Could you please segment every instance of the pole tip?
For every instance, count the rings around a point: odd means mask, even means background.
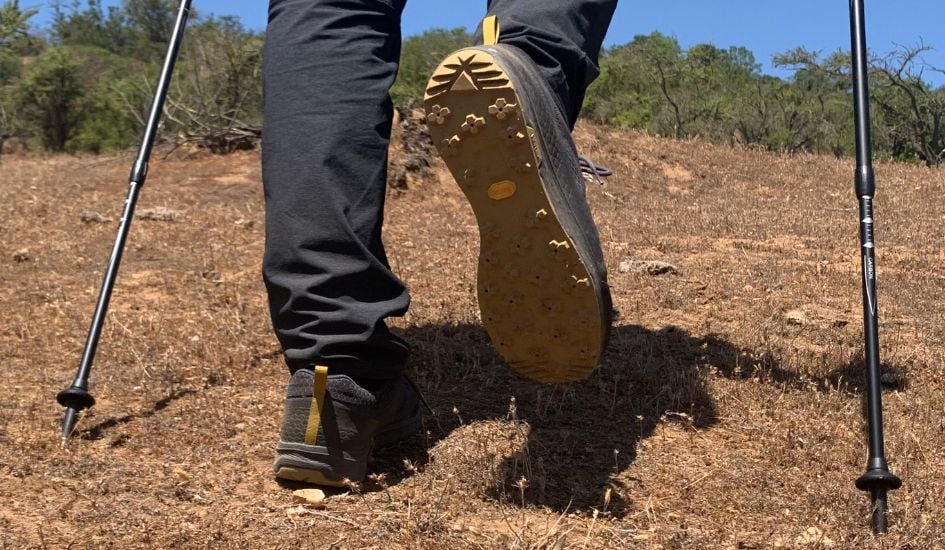
[[[65,446],[74,429],[77,422],[77,416],[79,412],[94,405],[95,400],[84,387],[75,384],[69,388],[60,392],[57,396],[57,401],[67,409],[62,425],[61,436],[61,447]]]
[[[888,530],[887,519],[887,489],[881,487],[874,489],[871,493],[871,497],[873,509],[872,512],[872,521],[873,533],[876,535],[886,535]]]
[[[62,424],[60,444],[61,448],[65,448],[77,422],[78,409],[70,407],[67,410]]]
[[[888,491],[900,488],[902,484],[900,478],[890,472],[884,462],[880,464],[871,464],[871,468],[855,481],[858,489],[870,492],[872,507],[872,521],[873,533],[877,535],[887,534],[887,495]]]

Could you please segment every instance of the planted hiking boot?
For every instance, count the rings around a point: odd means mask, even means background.
[[[347,481],[360,482],[365,478],[367,462],[373,448],[380,448],[415,434],[420,428],[419,395],[404,375],[387,383],[376,391],[369,391],[345,375],[329,375],[326,367],[317,367],[315,371],[303,369],[293,374],[288,387],[280,442],[277,447],[274,469],[276,478],[329,486],[346,487]]]
[[[558,108],[553,93],[526,55],[513,46],[497,44],[460,50],[447,57],[435,71],[426,89],[425,106],[431,135],[451,173],[473,207],[480,231],[480,253],[478,271],[478,299],[483,323],[495,347],[514,370],[541,382],[571,382],[589,377],[601,358],[610,326],[611,301],[599,236],[586,200],[582,167],[567,123]],[[590,163],[585,163],[595,178],[602,172]]]

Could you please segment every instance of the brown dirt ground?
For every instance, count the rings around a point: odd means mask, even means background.
[[[391,190],[385,231],[393,266],[412,288],[413,308],[393,325],[416,346],[411,368],[438,414],[426,419],[426,435],[377,455],[374,480],[330,496],[323,510],[301,505],[270,474],[286,376],[268,321],[259,267],[263,238],[262,197],[258,155],[157,160],[138,208],[165,207],[180,213],[179,220],[136,220],[92,379],[97,406],[83,418],[71,447],[60,451],[57,432],[62,413],[54,395],[69,383],[78,359],[116,223],[84,223],[82,211],[117,219],[131,156],[6,158],[0,166],[0,389],[0,547],[513,548],[784,548],[945,547],[945,369],[945,273],[945,172],[892,164],[879,164],[878,248],[884,360],[901,380],[885,393],[888,454],[906,486],[892,495],[891,534],[881,541],[868,534],[868,499],[852,485],[865,466],[856,204],[852,192],[852,160],[813,156],[786,157],[584,125],[577,132],[580,149],[616,171],[606,187],[589,186],[589,197],[601,228],[619,318],[602,368],[588,382],[564,387],[542,387],[507,372],[478,323],[474,287],[477,235],[471,211],[438,160],[427,178],[413,178],[406,190]],[[681,273],[656,277],[617,271],[623,259],[671,261]],[[795,325],[784,316],[799,309],[807,320]]]

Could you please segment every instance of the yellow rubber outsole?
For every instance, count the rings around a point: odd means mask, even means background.
[[[425,94],[425,105],[430,133],[443,159],[474,210],[480,230],[480,252],[478,274],[478,299],[484,325],[496,349],[514,370],[530,378],[547,383],[570,382],[587,378],[598,364],[603,344],[600,307],[590,274],[576,250],[574,241],[567,235],[546,192],[539,171],[540,157],[532,129],[527,124],[512,82],[490,53],[476,49],[465,49],[451,55],[435,70]]]

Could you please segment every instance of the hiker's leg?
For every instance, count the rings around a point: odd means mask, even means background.
[[[488,14],[497,16],[501,30],[500,42],[515,46],[524,51],[536,64],[542,74],[551,85],[559,100],[559,106],[572,127],[577,119],[587,87],[599,74],[598,57],[618,0],[488,0]]]
[[[388,91],[395,78],[400,50],[400,16],[405,0],[270,0],[263,73],[264,89],[263,173],[266,202],[266,243],[263,269],[274,327],[291,371],[317,364],[328,366],[333,374],[347,374],[358,379],[397,377],[409,354],[407,344],[389,332],[384,318],[405,314],[410,298],[402,281],[391,272],[381,239],[388,148],[392,121],[392,106]]]

